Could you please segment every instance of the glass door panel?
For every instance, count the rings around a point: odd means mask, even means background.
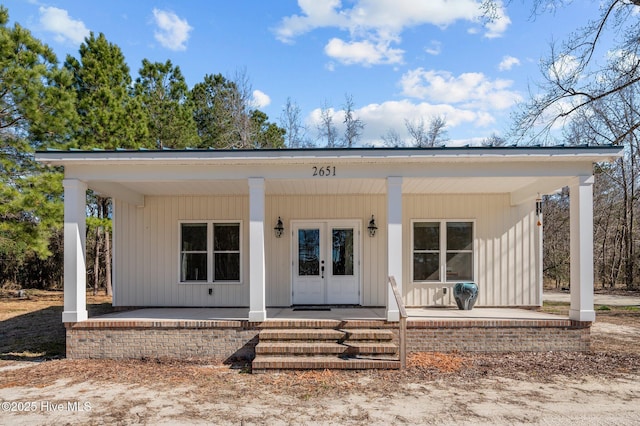
[[[350,276],[354,275],[354,231],[352,227],[351,229],[332,229],[332,272],[334,276]]]
[[[320,230],[316,228],[317,229],[298,229],[298,276],[316,276],[320,275]]]
[[[326,304],[325,271],[326,241],[326,229],[323,223],[303,223],[297,224],[293,223],[293,230],[294,239],[293,246],[293,272],[292,303],[305,305]]]

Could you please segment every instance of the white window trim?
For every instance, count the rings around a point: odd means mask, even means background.
[[[472,268],[472,279],[469,281],[476,282],[477,273],[476,268],[477,262],[476,258],[477,254],[476,235],[476,219],[438,218],[440,219],[411,219],[411,224],[410,252],[410,279],[413,284],[444,286],[452,286],[461,280],[448,281],[446,278],[447,251],[446,246],[446,224],[450,222],[465,222],[472,223]],[[440,248],[439,246],[440,258],[439,272],[440,280],[424,280],[418,281],[414,280],[414,223],[421,223],[424,222],[440,223]]]
[[[242,285],[244,282],[244,273],[243,275],[244,265],[243,261],[244,255],[243,220],[178,220],[178,272],[177,280],[178,284],[183,285]],[[198,223],[207,225],[207,281],[181,281],[181,263],[182,251],[181,246],[182,238],[181,234],[182,230],[182,224]],[[214,224],[231,223],[239,225],[239,238],[240,242],[239,251],[239,280],[235,281],[213,281],[214,267],[213,232]]]

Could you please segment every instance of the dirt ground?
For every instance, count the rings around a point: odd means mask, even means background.
[[[598,318],[592,329],[592,351],[588,353],[429,354],[411,354],[407,371],[334,372],[330,371],[252,375],[245,365],[226,365],[208,360],[175,361],[171,360],[68,360],[64,358],[64,329],[60,323],[62,295],[54,292],[32,292],[23,300],[0,292],[0,425],[67,424],[337,424],[563,424],[640,424],[640,307],[596,306]],[[90,313],[95,314],[110,311],[109,298],[88,296]],[[546,312],[566,313],[569,307],[563,303],[551,303],[544,306]]]

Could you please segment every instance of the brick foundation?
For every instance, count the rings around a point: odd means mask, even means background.
[[[178,359],[195,358],[209,358],[220,361],[250,360],[254,357],[259,329],[249,325],[247,321],[89,321],[66,325],[66,356],[73,359],[94,358],[124,359],[131,358],[174,358]]]
[[[433,321],[429,320],[408,320],[407,335],[407,352],[414,352],[543,352],[548,351],[575,352],[586,352],[590,350],[590,322],[581,322],[564,320],[476,320],[472,321],[462,320]]]
[[[254,358],[258,335],[261,329],[276,327],[300,326],[313,328],[314,321],[294,321],[255,323],[244,321],[118,321],[91,320],[83,322],[66,324],[67,358],[109,358],[113,359],[140,358],[209,358],[220,361],[249,360]],[[574,351],[585,352],[590,350],[590,323],[573,321],[566,319],[548,320],[435,320],[409,319],[407,330],[407,352],[504,352],[535,351]],[[382,328],[392,328],[397,335],[397,323],[387,323],[381,320]]]

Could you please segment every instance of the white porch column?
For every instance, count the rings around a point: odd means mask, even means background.
[[[250,218],[249,235],[250,245],[249,250],[250,272],[250,302],[249,321],[254,322],[260,322],[266,320],[265,285],[265,246],[264,229],[265,207],[265,185],[264,178],[248,178],[249,190],[249,202]]]
[[[579,176],[573,180],[570,186],[570,305],[569,317],[573,320],[580,321],[595,321],[594,300],[593,235],[593,176]]]
[[[387,211],[388,265],[388,274],[395,277],[401,295],[403,282],[402,269],[403,252],[402,237],[402,177],[387,177]],[[388,291],[387,302],[387,321],[399,321],[399,310],[393,293],[387,282]]]
[[[85,321],[88,317],[86,306],[86,256],[85,251],[86,229],[86,198],[87,184],[76,179],[63,179],[64,193],[64,309],[61,320],[66,323],[71,323]]]

